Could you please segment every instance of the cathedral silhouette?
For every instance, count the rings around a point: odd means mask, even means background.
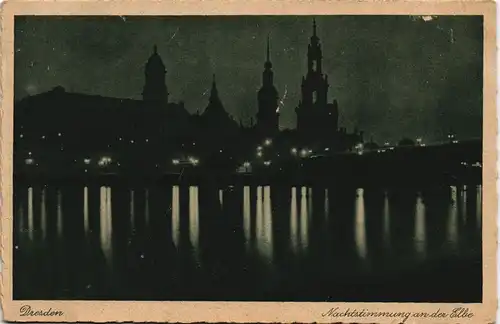
[[[28,157],[36,155],[40,161],[47,160],[52,167],[67,168],[83,159],[106,155],[124,162],[121,168],[160,168],[165,162],[180,156],[197,156],[213,166],[233,167],[253,156],[255,147],[264,141],[272,139],[276,151],[289,152],[291,147],[305,147],[316,152],[351,150],[355,145],[363,141],[363,133],[348,134],[344,128],[338,129],[339,108],[337,101],[328,102],[328,76],[323,73],[322,50],[315,21],[313,21],[313,32],[308,46],[306,75],[302,79],[300,101],[295,109],[297,116],[297,130],[279,131],[280,109],[289,109],[289,107],[280,107],[279,94],[275,86],[270,41],[267,36],[266,57],[262,74],[262,84],[257,94],[258,111],[255,124],[244,126],[242,121],[236,121],[225,109],[217,88],[216,75],[213,75],[209,100],[203,113],[188,114],[183,102],[171,102],[165,78],[167,71],[156,45],[145,66],[145,79],[141,100],[115,98],[67,92],[63,87],[57,87],[48,92],[26,97],[15,103],[14,139],[15,163],[22,166]]]

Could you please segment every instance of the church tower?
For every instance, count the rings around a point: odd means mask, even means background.
[[[169,95],[165,81],[166,70],[162,60],[158,52],[156,44],[154,47],[153,53],[146,64],[145,71],[145,83],[142,94],[143,100],[148,101],[165,104],[169,103],[168,102],[168,95]]]
[[[214,73],[212,80],[212,85],[208,105],[204,111],[201,115],[205,122],[211,126],[221,129],[227,127],[231,128],[237,124],[231,116],[227,112],[224,107],[219,95],[216,83],[215,75]]]
[[[270,51],[269,36],[267,39],[267,44],[266,61],[264,65],[264,70],[262,74],[262,86],[258,92],[258,101],[257,126],[261,136],[274,136],[279,130],[279,118],[278,97],[278,93],[273,82],[273,77],[272,64],[270,60]]]
[[[313,19],[313,34],[310,38],[310,44],[308,45],[307,62],[307,72],[306,76],[302,78],[301,91],[302,97],[296,110],[297,116],[297,129],[301,137],[308,142],[314,142],[323,141],[325,137],[332,136],[337,132],[338,112],[337,102],[332,103],[328,103],[328,92],[329,84],[327,75],[323,73],[322,58],[322,50],[320,41],[317,35],[317,28],[316,21]]]

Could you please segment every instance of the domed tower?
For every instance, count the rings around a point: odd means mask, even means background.
[[[168,102],[168,95],[169,95],[165,81],[166,70],[162,60],[158,52],[157,47],[155,44],[153,53],[149,59],[146,64],[145,71],[145,83],[142,94],[143,100],[150,101],[167,104]]]
[[[279,131],[279,126],[278,93],[273,82],[273,77],[272,64],[270,60],[270,55],[269,36],[267,42],[267,55],[262,76],[262,86],[258,92],[258,102],[257,125],[259,130],[263,136],[273,136]]]

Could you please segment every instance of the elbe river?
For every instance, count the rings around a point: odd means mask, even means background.
[[[427,188],[370,188],[283,186],[231,186],[220,188],[207,185],[192,186],[180,185],[134,188],[67,185],[63,186],[16,186],[14,201],[14,299],[105,300],[318,301],[476,302],[482,301],[482,255],[481,248],[482,186],[447,186]]]

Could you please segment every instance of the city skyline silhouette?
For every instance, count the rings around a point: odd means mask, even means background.
[[[121,98],[139,98],[142,90],[144,61],[150,54],[155,43],[166,67],[166,81],[171,99],[183,102],[188,113],[203,112],[209,95],[212,75],[216,74],[218,91],[226,111],[238,121],[248,124],[249,118],[256,118],[258,106],[256,94],[262,83],[261,75],[266,55],[266,39],[270,34],[270,54],[280,105],[280,128],[295,128],[297,123],[295,109],[300,99],[300,79],[306,72],[306,52],[312,30],[312,17],[243,17],[244,24],[230,33],[225,26],[243,24],[235,17],[185,18],[156,18],[148,22],[136,17],[74,18],[20,18],[16,22],[16,73],[15,92],[17,100],[27,95],[47,91],[56,86],[64,86],[65,91]],[[337,99],[339,108],[339,125],[351,131],[357,128],[364,131],[367,138],[372,138],[379,143],[387,141],[397,143],[402,137],[421,138],[428,142],[441,141],[452,129],[460,138],[477,138],[481,136],[482,102],[481,98],[482,76],[481,34],[477,32],[482,24],[480,17],[436,17],[429,21],[409,16],[353,18],[348,16],[331,17],[319,16],[317,26],[324,57],[323,69],[329,76],[330,90],[327,100]],[[98,28],[121,35],[114,26],[124,27],[128,31],[174,30],[161,37],[147,37],[136,50],[115,48],[117,44],[103,36],[96,37],[95,44],[73,43],[63,35],[43,36],[53,27],[68,22],[66,26],[77,33],[86,28]],[[419,54],[409,54],[393,42],[402,37],[393,31],[393,40],[367,40],[370,34],[362,28],[370,27],[384,30],[384,21],[400,24],[404,33],[421,32],[430,37],[424,45],[424,35],[413,39],[413,48],[420,44]],[[207,46],[225,32],[243,37],[236,45],[227,40],[227,47],[234,49],[215,61],[216,55],[195,50]],[[205,35],[205,45],[200,45],[183,34],[183,26],[205,26],[218,32]],[[392,47],[396,49],[395,54],[373,64],[363,58],[363,52],[382,53]],[[51,51],[51,55],[45,58],[46,54],[36,57],[26,51],[41,39],[46,39],[39,52]],[[89,61],[95,61],[99,69],[81,70],[87,63],[80,62],[78,56],[89,51]],[[338,30],[357,34],[352,40],[337,40]],[[284,26],[294,29],[301,27],[295,35],[284,30]],[[67,71],[83,76],[69,79],[65,76]],[[125,63],[129,77],[119,77]],[[416,60],[420,60],[426,71],[415,73],[419,69]],[[104,71],[99,81],[92,76],[99,71]],[[95,55],[91,53],[98,43],[102,47]],[[457,29],[457,21],[468,22],[465,26]],[[242,44],[246,34],[253,41]],[[399,77],[407,81],[393,83]],[[332,31],[331,25],[343,26]],[[240,84],[236,81],[244,76],[245,80]],[[402,76],[398,70],[410,72]],[[297,76],[292,79],[287,77],[291,73]],[[467,91],[456,91],[464,87],[468,87]],[[382,78],[386,78],[385,82],[376,83]],[[463,64],[458,64],[458,54]],[[351,75],[360,76],[355,81]],[[294,68],[287,67],[292,61]],[[189,55],[179,56],[181,52]],[[62,70],[61,65],[69,67]]]
[[[482,17],[413,16],[195,17],[16,17],[13,162],[14,299],[91,300],[365,302],[482,302],[483,147],[482,136]]]

